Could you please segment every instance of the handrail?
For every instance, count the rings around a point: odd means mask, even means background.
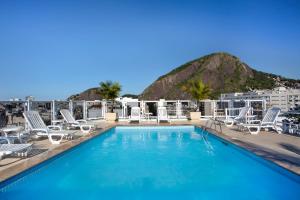
[[[210,130],[215,130],[218,135],[217,126],[219,126],[219,130],[222,135],[222,121],[221,121],[217,119],[209,118],[206,122],[203,129],[205,130],[212,129]],[[209,127],[209,122],[211,122],[210,125]],[[214,125],[214,129],[212,128]]]

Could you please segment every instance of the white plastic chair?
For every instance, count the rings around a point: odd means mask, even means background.
[[[169,118],[168,116],[166,107],[158,107],[157,117],[158,123],[161,121],[165,121],[169,122]]]
[[[136,121],[140,122],[141,116],[141,112],[140,107],[132,107],[131,110],[131,114],[129,120],[130,122],[135,121]]]
[[[32,148],[32,144],[13,144],[7,143],[9,144],[0,144],[0,160],[6,155],[16,154],[18,156],[23,157],[27,157],[27,156],[29,152]]]
[[[84,133],[90,133],[93,128],[94,128],[94,124],[89,124],[86,120],[80,119],[82,120],[75,120],[75,119],[72,115],[70,111],[66,109],[61,109],[60,112],[63,117],[69,128],[80,128],[80,130]]]
[[[262,128],[265,129],[271,128],[275,130],[277,133],[281,133],[282,132],[282,128],[277,125],[277,119],[281,111],[280,108],[274,107],[269,109],[268,108],[267,112],[263,118],[263,120],[250,120],[249,123],[244,124],[240,124],[241,128],[245,129],[245,128],[252,134],[258,134]]]
[[[38,135],[36,136],[44,137],[48,137],[51,143],[54,144],[60,144],[63,138],[70,139],[72,139],[73,135],[73,132],[69,132],[65,131],[62,130],[61,126],[54,126],[56,125],[46,126],[45,124],[41,117],[37,111],[25,111],[24,110],[23,115],[29,128],[31,132],[34,132]],[[60,139],[56,140],[54,139],[54,137],[58,137]]]
[[[232,127],[235,123],[239,124],[240,123],[246,123],[247,116],[251,108],[249,107],[242,107],[240,111],[238,116],[234,118],[225,119],[223,122],[224,122],[225,126],[230,127]]]

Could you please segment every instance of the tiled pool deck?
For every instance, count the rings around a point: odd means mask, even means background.
[[[300,175],[300,137],[296,137],[283,134],[277,134],[273,132],[264,132],[264,131],[257,135],[251,135],[245,132],[241,132],[232,128],[228,128],[222,125],[222,134],[217,128],[217,131],[210,129],[209,131],[218,136],[233,143],[245,148],[246,149],[253,152],[258,155],[279,165],[299,175]],[[95,131],[91,135],[79,137],[70,141],[65,141],[59,145],[51,145],[47,139],[38,141],[34,141],[33,149],[28,158],[6,158],[0,161],[0,182],[21,172],[71,148],[104,132],[109,129],[118,125],[129,125],[136,126],[137,124],[130,124],[127,122],[115,122],[113,123],[106,123],[102,128]],[[202,121],[193,122],[193,121],[180,121],[176,122],[172,122],[171,125],[193,125],[201,127],[205,126],[206,122]],[[155,123],[145,122],[138,124],[144,126],[151,125],[158,125]],[[169,123],[159,125],[170,125]],[[79,130],[77,133],[80,134]]]

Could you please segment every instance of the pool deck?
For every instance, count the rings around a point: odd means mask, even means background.
[[[300,137],[297,137],[284,134],[277,134],[274,132],[269,132],[263,131],[256,135],[251,135],[246,132],[241,132],[234,128],[228,128],[223,125],[222,128],[222,133],[217,126],[217,130],[211,129],[207,129],[212,133],[222,138],[246,149],[287,169],[299,175],[300,175]],[[90,135],[79,136],[70,141],[64,141],[58,145],[51,145],[47,139],[36,141],[33,142],[33,149],[27,158],[5,158],[0,161],[0,182],[9,178],[17,174],[57,155],[79,144],[105,132],[106,130],[119,125],[127,125],[134,126],[139,125],[144,126],[151,125],[157,125],[157,123],[147,122],[143,122],[139,124],[130,124],[127,122],[113,122],[104,124],[101,129],[97,129]],[[206,121],[178,121],[170,123],[173,125],[193,125],[203,127],[206,125]],[[159,125],[171,125],[168,123],[163,123]],[[76,134],[81,135],[79,130]]]

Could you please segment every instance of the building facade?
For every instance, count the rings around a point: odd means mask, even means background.
[[[300,103],[300,89],[291,89],[283,87],[279,87],[272,90],[258,90],[249,92],[241,93],[229,93],[221,94],[220,100],[236,100],[257,99],[262,99],[266,100],[267,106],[270,107],[278,107],[283,111],[287,111],[299,105]]]

